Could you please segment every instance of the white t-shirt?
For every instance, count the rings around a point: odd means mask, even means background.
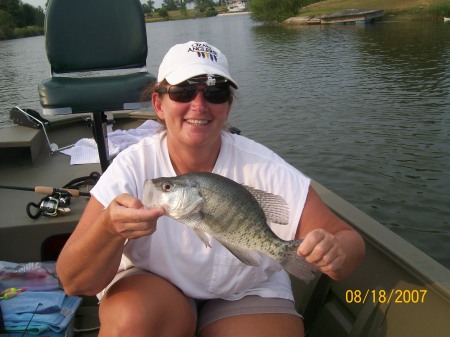
[[[134,266],[147,270],[168,280],[182,290],[187,296],[197,299],[222,298],[228,300],[236,300],[248,295],[283,298],[293,300],[289,277],[285,271],[280,269],[279,264],[265,255],[259,267],[246,266],[214,239],[210,238],[211,248],[206,246],[190,228],[164,215],[158,220],[156,232],[150,236],[129,240],[124,248],[120,269],[127,269]],[[272,230],[282,239],[290,241],[294,238],[307,195],[310,179],[265,147],[242,136],[223,132],[221,150],[212,173],[220,174],[243,184],[281,196],[287,201],[290,211],[290,220],[288,225],[271,225]],[[152,178],[176,176],[169,157],[165,131],[147,138],[125,150],[117,156],[92,190],[92,195],[106,207],[117,196],[122,193],[128,193],[142,200],[144,181]]]

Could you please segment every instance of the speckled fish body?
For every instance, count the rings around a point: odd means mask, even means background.
[[[203,233],[208,233],[222,244],[242,262],[252,266],[258,266],[261,261],[261,253],[265,254],[276,260],[289,272],[300,279],[309,280],[314,277],[314,268],[301,257],[297,255],[297,250],[301,240],[285,241],[276,236],[267,223],[268,221],[281,225],[286,225],[289,220],[289,209],[284,199],[279,196],[239,184],[228,178],[212,173],[189,173],[180,176],[168,178],[164,177],[145,181],[143,202],[146,207],[164,207],[167,215],[192,228],[206,246],[210,246],[209,237]]]

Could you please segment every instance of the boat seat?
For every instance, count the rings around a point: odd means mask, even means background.
[[[50,0],[48,3],[45,22],[46,34],[45,42],[47,55],[51,68],[52,77],[41,82],[38,87],[40,101],[44,115],[51,115],[81,113],[92,113],[94,137],[97,143],[103,172],[109,165],[109,155],[107,146],[106,119],[105,112],[112,111],[145,109],[151,107],[150,102],[145,102],[141,99],[143,91],[148,85],[157,79],[146,70],[146,60],[148,51],[145,21],[140,0],[79,0],[75,1],[63,0]]]

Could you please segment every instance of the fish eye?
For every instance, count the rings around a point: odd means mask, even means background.
[[[170,192],[172,187],[172,185],[170,183],[166,182],[162,184],[162,190],[165,192]]]

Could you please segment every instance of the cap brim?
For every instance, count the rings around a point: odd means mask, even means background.
[[[233,88],[237,89],[238,87],[235,81],[227,74],[216,67],[209,67],[205,65],[200,66],[196,65],[191,66],[187,66],[182,69],[178,69],[170,74],[166,75],[165,79],[169,84],[174,85],[181,83],[193,77],[204,75],[216,75],[221,76],[227,79],[230,83]]]

